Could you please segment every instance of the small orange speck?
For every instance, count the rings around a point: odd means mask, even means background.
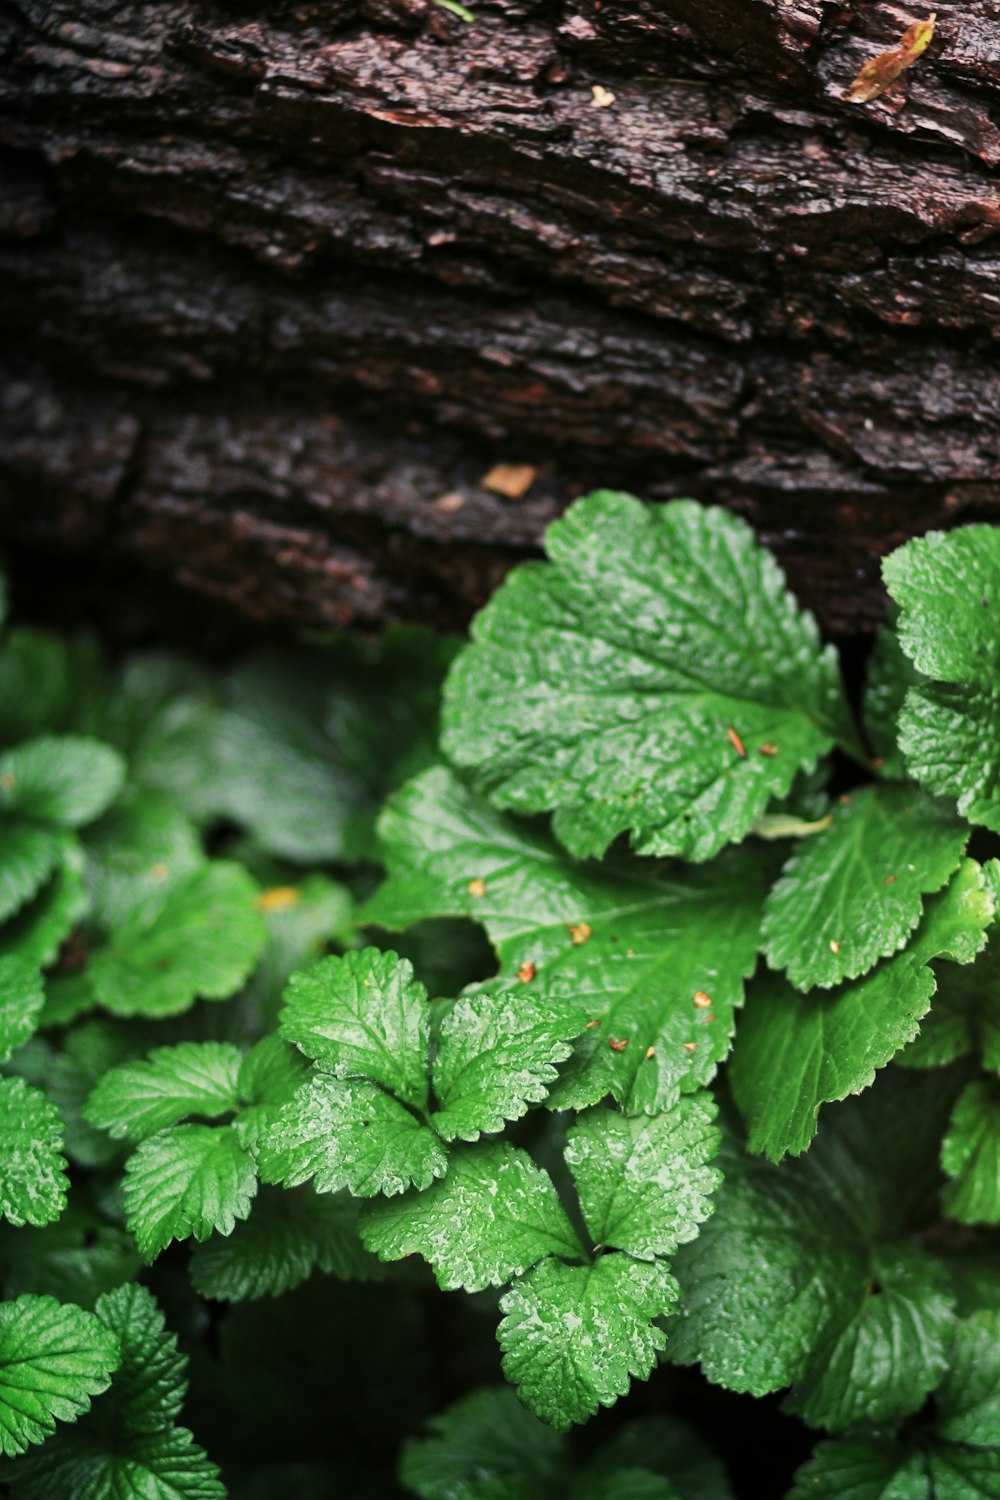
[[[896,878],[895,874],[889,874],[885,879],[884,884],[888,885],[894,883]]]
[[[519,966],[517,976],[520,981],[526,983],[534,979],[536,974],[536,967],[534,963],[530,961],[526,961]]]
[[[759,747],[760,753],[766,756],[774,756],[778,754],[778,747],[774,745],[770,740]]]
[[[628,1038],[619,1039],[612,1036],[609,1039],[609,1045],[610,1049],[616,1052],[620,1052],[624,1050],[628,1044]]]
[[[745,747],[740,737],[736,731],[732,726],[726,725],[726,732],[734,749],[741,758],[746,758],[746,752]]]
[[[698,1008],[706,1008],[710,1007],[712,1003],[711,998],[705,991],[697,991],[693,997],[693,1003]]]
[[[484,897],[486,893],[486,884],[484,880],[478,877],[469,881],[467,888],[469,894],[473,897],[478,899]]]
[[[686,1042],[682,1044],[685,1050],[692,1053],[697,1050],[697,1044],[694,1042]]]
[[[289,886],[282,886],[269,889],[261,892],[256,899],[256,904],[259,910],[266,913],[287,909],[296,905],[300,899],[300,892],[297,888]]]
[[[592,931],[590,924],[582,920],[579,924],[571,924],[567,927],[571,937],[572,944],[576,945],[580,945],[586,942],[590,938]]]
[[[647,1049],[645,1055],[645,1059],[648,1060],[654,1056],[655,1052],[655,1046],[651,1045]]]
[[[845,807],[850,804],[850,796],[842,793],[838,799],[840,805]]]
[[[835,955],[839,953],[840,949],[840,943],[835,939],[831,939],[829,943],[830,951]]]
[[[714,1013],[710,1011],[707,1014],[705,1019],[708,1022],[714,1021]]]
[[[161,861],[154,864],[151,868],[149,873],[153,879],[159,882],[165,879],[169,872],[168,864]]]
[[[626,949],[627,956],[632,957],[630,956],[635,956],[635,950],[630,947]]]
[[[593,1019],[586,1023],[586,1030],[594,1029],[600,1025],[600,1019]]]

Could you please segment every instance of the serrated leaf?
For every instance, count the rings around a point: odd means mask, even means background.
[[[972,963],[993,917],[993,900],[981,883],[980,866],[966,860],[945,890],[927,901],[926,914],[909,947],[861,979],[848,981],[829,992],[800,995],[780,979],[765,978],[753,989],[743,1016],[729,1076],[736,1099],[750,1127],[750,1148],[778,1160],[784,1153],[804,1151],[814,1136],[820,1106],[868,1088],[881,1068],[914,1037],[930,1004],[936,983],[930,960],[945,957],[960,963]]]
[[[121,1364],[112,1381],[110,1390],[75,1428],[61,1433],[39,1453],[14,1471],[17,1491],[26,1500],[42,1500],[43,1496],[72,1495],[74,1500],[199,1500],[225,1500],[226,1492],[216,1469],[185,1429],[175,1426],[186,1387],[186,1359],[178,1352],[176,1337],[166,1331],[163,1316],[147,1289],[136,1285],[122,1287],[100,1298],[96,1313],[121,1344]]]
[[[426,989],[414,976],[411,964],[394,953],[369,948],[326,960],[291,978],[280,1022],[281,1035],[339,1077],[366,1078],[383,1086],[404,1102],[423,1109],[428,1103],[429,1012]]]
[[[551,1254],[579,1260],[584,1251],[561,1206],[550,1178],[523,1152],[506,1143],[456,1148],[449,1157],[447,1176],[423,1192],[406,1194],[401,1200],[374,1203],[367,1208],[359,1224],[363,1245],[386,1262],[418,1253],[432,1265],[440,1287],[447,1290],[463,1287],[469,1292],[502,1285]]]
[[[673,1264],[682,1288],[681,1315],[672,1329],[671,1353],[681,1364],[698,1360],[708,1380],[759,1396],[792,1385],[794,1406],[811,1424],[835,1428],[863,1422],[879,1425],[902,1418],[919,1407],[946,1367],[953,1303],[945,1268],[909,1236],[936,1216],[937,1143],[950,1096],[939,1079],[912,1073],[887,1074],[870,1093],[828,1110],[816,1142],[802,1159],[777,1166],[747,1155],[731,1140],[719,1158],[724,1177],[713,1212],[693,1246],[681,1248]]]
[[[44,1003],[44,992],[41,976],[37,969],[17,956],[0,957],[0,1064],[8,1061],[12,1054],[32,1036]]]
[[[279,1296],[300,1284],[317,1269],[346,1281],[369,1281],[384,1275],[378,1262],[363,1249],[357,1229],[359,1204],[348,1194],[319,1195],[305,1188],[294,1192],[265,1188],[258,1195],[249,1218],[238,1225],[228,1237],[214,1236],[194,1249],[190,1264],[191,1283],[202,1296],[224,1301],[240,1301]]]
[[[897,742],[897,723],[907,691],[918,682],[919,676],[912,663],[903,651],[895,631],[887,628],[880,628],[875,635],[874,645],[867,664],[862,711],[863,724],[876,758],[874,767],[882,777],[902,779],[906,776],[905,764]]]
[[[830,827],[796,847],[765,903],[762,930],[764,951],[771,968],[783,970],[796,988],[829,987],[867,972],[878,960],[900,950],[920,921],[925,896],[940,890],[958,866],[968,837],[968,827],[915,788],[888,784],[859,789],[834,810]]]
[[[660,1262],[646,1263],[612,1251],[588,1266],[571,1266],[551,1258],[541,1263],[502,1298],[501,1307],[505,1315],[498,1332],[504,1371],[529,1409],[557,1430],[566,1430],[574,1423],[586,1421],[601,1405],[609,1406],[628,1391],[632,1378],[647,1379],[667,1338],[653,1320],[674,1310],[678,1286]]]
[[[761,906],[770,873],[769,858],[752,848],[731,851],[704,870],[632,864],[598,869],[571,861],[545,832],[497,813],[440,767],[412,782],[393,798],[379,823],[391,876],[359,914],[359,920],[400,928],[433,916],[470,916],[484,923],[502,961],[502,971],[513,983],[523,963],[534,964],[531,991],[560,1002],[583,1003],[599,1025],[586,1031],[549,1098],[553,1107],[585,1107],[610,1094],[636,1111],[662,1109],[681,1087],[692,1090],[709,1082],[729,1048],[736,1007],[742,1003],[744,981],[756,964]],[[610,1038],[628,1041],[623,1050],[611,1049]],[[710,1005],[694,1004],[694,996],[709,995]]]
[[[58,1110],[39,1090],[31,1087],[21,1078],[0,1079],[0,1216],[16,1226],[26,1225],[43,1226],[57,1219],[65,1205],[67,1189],[67,1162],[62,1154],[63,1132]]]
[[[595,1246],[618,1248],[644,1260],[672,1253],[679,1244],[694,1238],[702,1221],[711,1213],[710,1196],[721,1180],[721,1174],[709,1165],[719,1149],[721,1138],[713,1123],[716,1111],[711,1095],[703,1093],[680,1098],[671,1110],[660,1116],[631,1118],[599,1106],[580,1115],[569,1131],[565,1157],[574,1178],[587,1228]]]
[[[256,886],[240,865],[216,860],[193,871],[136,910],[93,957],[89,971],[92,986],[101,1004],[116,1015],[158,1017],[174,1016],[190,1008],[198,998],[216,1000],[230,997],[248,976],[262,948],[266,933],[256,903]]]
[[[920,672],[934,681],[910,688],[901,711],[899,739],[909,773],[937,795],[954,797],[968,820],[1000,831],[997,759],[1000,754],[1000,692],[997,688],[997,669],[1000,664],[1000,533],[994,526],[976,525],[946,533],[935,532],[907,543],[883,562],[883,574],[890,593],[900,607],[898,630],[901,644]]]
[[[88,856],[87,887],[90,900],[89,920],[103,930],[114,930],[148,900],[160,898],[165,888],[206,861],[195,827],[185,814],[162,794],[142,788],[129,788],[113,809],[88,831],[85,843]]]
[[[247,1000],[258,1007],[262,1029],[276,1028],[282,992],[293,972],[309,967],[323,957],[332,941],[343,947],[352,946],[354,899],[347,887],[318,874],[311,874],[294,886],[281,886],[262,891],[259,901],[269,937],[247,988]]]
[[[821,648],[815,621],[796,604],[773,557],[758,546],[748,525],[723,510],[685,501],[646,507],[629,495],[601,491],[577,501],[545,534],[549,564],[528,563],[514,570],[473,624],[472,643],[460,654],[446,684],[443,747],[459,766],[471,768],[495,805],[524,813],[556,811],[555,831],[573,854],[601,856],[616,836],[629,829],[637,852],[705,860],[749,832],[772,798],[787,794],[799,769],[807,769],[839,739],[852,736],[833,651]]]
[[[55,872],[34,898],[24,905],[0,930],[0,956],[16,954],[33,966],[45,967],[54,962],[63,943],[86,912],[87,902],[82,876],[85,860],[74,835],[64,833],[60,838],[59,858]]]
[[[0,921],[6,921],[36,895],[52,873],[58,861],[61,846],[59,840],[50,830],[22,819],[5,819],[0,825]]]
[[[317,1192],[338,1192],[345,1188],[358,1197],[402,1193],[412,1185],[423,1189],[446,1171],[447,1158],[444,1146],[435,1133],[400,1102],[365,1080],[341,1080],[317,1073],[263,1130],[257,1146],[258,1166],[262,1181],[294,1187],[312,1178]]]
[[[238,1048],[228,1043],[210,1042],[189,1042],[154,1050],[146,1060],[124,1064],[109,1072],[90,1095],[84,1112],[87,1122],[117,1138],[137,1142],[192,1115],[211,1120],[239,1108],[237,1084],[242,1058]]]
[[[435,1129],[447,1140],[477,1141],[481,1133],[499,1132],[505,1121],[520,1119],[531,1103],[543,1101],[558,1075],[554,1064],[564,1061],[572,1052],[572,1041],[585,1027],[587,1016],[582,1007],[568,999],[554,999],[521,990],[477,993],[456,1001],[441,1027],[439,1044],[433,1067],[433,1085],[438,1107],[432,1118]]]
[[[941,1164],[950,1180],[943,1191],[942,1202],[947,1215],[963,1223],[1000,1224],[1000,1084],[994,1079],[985,1079],[969,1084],[956,1102],[942,1146]]]
[[[0,1453],[14,1457],[50,1436],[56,1429],[56,1421],[72,1422],[89,1408],[91,1398],[106,1389],[119,1360],[119,1340],[92,1314],[72,1305],[62,1306],[52,1297],[23,1296],[14,1301],[0,1304]]]
[[[564,1440],[528,1411],[509,1388],[499,1387],[478,1390],[458,1401],[428,1423],[429,1436],[405,1443],[400,1463],[400,1480],[422,1500],[477,1500],[477,1496],[518,1496],[525,1500],[543,1500],[564,1490],[568,1467]]]
[[[1000,1074],[1000,947],[994,922],[987,945],[971,965],[959,966],[949,962],[935,963],[934,968],[937,984],[930,1012],[923,1019],[919,1034],[897,1060],[900,1065],[916,1067],[938,1067],[971,1053],[979,1055],[985,1067]]]
[[[68,736],[44,736],[21,744],[0,754],[0,811],[13,811],[25,817],[70,828],[76,828],[91,822],[107,809],[124,784],[126,769],[124,759],[112,748],[88,737]]]
[[[237,1086],[239,1095],[246,1105],[237,1118],[236,1127],[242,1143],[249,1149],[254,1149],[263,1130],[276,1119],[281,1106],[289,1101],[310,1076],[312,1070],[308,1059],[282,1037],[272,1034],[261,1039],[243,1058],[238,1075]]]
[[[257,1184],[252,1158],[243,1148],[233,1128],[190,1124],[164,1131],[142,1142],[127,1163],[122,1190],[126,1221],[146,1262],[152,1262],[171,1241],[192,1237],[204,1241],[214,1230],[228,1235],[237,1221],[247,1217]]]

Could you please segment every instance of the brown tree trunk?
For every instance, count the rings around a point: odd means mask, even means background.
[[[402,615],[459,624],[575,493],[601,486],[722,501],[749,515],[828,630],[846,631],[879,617],[879,555],[928,526],[1000,514],[1000,422],[995,339],[1000,327],[1000,2],[938,0],[934,42],[881,98],[859,106],[843,96],[864,61],[891,46],[930,5],[833,0],[478,0],[471,26],[426,0],[138,0],[2,0],[0,311],[5,325],[0,473],[0,535],[144,565],[266,618],[315,624],[374,623]],[[528,467],[487,480],[496,464]]]

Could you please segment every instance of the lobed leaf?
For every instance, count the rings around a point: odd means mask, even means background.
[[[54,1298],[26,1295],[0,1305],[0,1453],[14,1457],[55,1433],[57,1421],[72,1422],[89,1409],[91,1398],[107,1388],[120,1359],[119,1341],[93,1314],[73,1305],[60,1305]]]
[[[239,1106],[237,1082],[242,1060],[240,1050],[231,1044],[218,1042],[187,1042],[154,1050],[145,1060],[124,1064],[111,1070],[91,1093],[84,1111],[87,1122],[110,1133],[114,1138],[138,1142],[192,1115],[211,1119],[236,1110]]]
[[[205,1239],[214,1231],[229,1234],[238,1220],[246,1219],[258,1185],[253,1163],[233,1128],[190,1124],[168,1129],[143,1141],[127,1162],[122,1188],[126,1222],[145,1261],[152,1262],[172,1240]]]

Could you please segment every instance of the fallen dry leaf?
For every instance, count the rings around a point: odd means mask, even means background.
[[[899,47],[879,54],[864,65],[843,96],[851,102],[860,103],[869,102],[880,96],[897,77],[914,63],[926,49],[933,37],[937,13],[931,13],[927,20],[916,23],[906,30],[901,38]]]
[[[525,495],[537,476],[537,468],[526,464],[499,463],[493,466],[481,481],[482,487],[505,498],[515,500],[520,499]]]

